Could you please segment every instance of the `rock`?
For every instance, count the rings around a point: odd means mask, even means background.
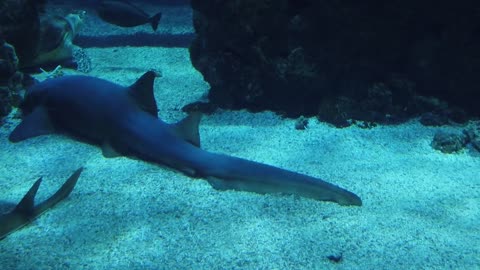
[[[302,116],[298,118],[295,123],[295,129],[300,130],[305,130],[308,126],[309,122],[307,117],[306,119],[304,116]]]
[[[480,152],[480,122],[475,122],[477,123],[472,123],[468,128],[463,131],[466,137],[467,143],[469,143],[476,151]]]
[[[464,124],[468,121],[469,117],[465,111],[457,107],[450,108],[447,106],[445,107],[441,107],[437,108],[432,111],[421,114],[420,121],[424,126],[439,126],[453,124]]]
[[[342,128],[350,126],[353,122],[351,120],[355,114],[355,110],[357,107],[355,102],[350,99],[346,97],[340,97],[334,101],[330,100],[327,100],[321,103],[319,107],[319,111],[317,117],[320,121],[324,121],[332,124],[338,128]]]
[[[9,114],[13,106],[19,105],[20,100],[20,96],[19,91],[23,86],[24,75],[18,71],[18,59],[16,55],[15,48],[11,45],[0,39],[0,117],[3,117]]]
[[[15,47],[17,55],[21,63],[24,59],[32,59],[36,53],[36,44],[38,43],[40,27],[40,15],[43,11],[46,0],[2,0],[0,6],[0,36],[10,44]]]
[[[467,142],[467,138],[464,134],[460,134],[451,132],[440,131],[435,134],[432,143],[432,147],[435,149],[440,151],[444,153],[453,153],[461,151],[465,147]]]
[[[421,124],[425,126],[438,126],[447,125],[449,122],[448,118],[445,116],[441,114],[431,113],[433,112],[429,112],[422,114],[419,121],[420,121]]]
[[[6,87],[0,87],[0,118],[1,118],[9,114],[12,108],[11,104],[10,103],[10,90]],[[0,122],[1,123],[3,123],[3,121]]]
[[[201,112],[205,114],[213,114],[217,108],[210,103],[198,101],[198,102],[191,103],[186,105],[182,107],[182,111],[189,114],[189,113],[196,112]]]
[[[194,11],[194,25],[197,35],[190,48],[192,64],[199,70],[210,85],[209,100],[214,106],[231,109],[248,109],[252,111],[272,110],[288,117],[315,116],[322,105],[319,118],[344,126],[349,117],[344,115],[335,116],[331,113],[340,102],[340,96],[348,99],[360,107],[342,111],[356,120],[395,123],[430,111],[415,97],[422,96],[433,96],[442,103],[448,102],[451,107],[457,106],[470,115],[479,115],[480,80],[477,72],[480,68],[480,40],[478,36],[478,15],[474,12],[480,8],[480,1],[460,1],[453,4],[434,3],[410,0],[393,0],[387,5],[378,0],[368,0],[361,5],[354,1],[264,0],[191,0]],[[465,116],[456,112],[448,119],[456,121],[464,121]]]
[[[16,55],[15,49],[12,45],[7,43],[2,39],[0,37],[0,85],[9,85],[12,78],[18,69],[18,59]]]
[[[38,42],[35,56],[30,59],[24,59],[22,62],[22,67],[39,67],[43,65],[54,65],[61,64],[67,61],[73,61],[74,54],[81,55],[81,49],[72,43],[73,40],[83,23],[83,19],[85,16],[85,11],[79,11],[65,16],[42,16],[40,32],[40,37]]]
[[[0,36],[15,47],[17,55],[19,59],[19,67],[23,70],[27,68],[44,66],[47,65],[54,66],[60,64],[67,60],[72,61],[77,61],[76,63],[82,70],[89,70],[89,63],[85,61],[84,54],[78,52],[79,48],[71,43],[77,33],[83,19],[85,12],[83,11],[75,12],[66,16],[58,16],[44,13],[45,0],[4,0],[0,6]],[[80,61],[74,60],[74,56],[81,56]]]
[[[451,107],[453,108],[448,108],[445,112],[450,121],[459,124],[465,124],[470,118],[466,112],[466,111],[458,107]]]

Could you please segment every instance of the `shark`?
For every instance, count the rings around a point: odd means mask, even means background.
[[[147,71],[132,85],[124,86],[96,77],[81,75],[70,75],[46,80],[36,84],[29,88],[20,107],[24,115],[22,120],[9,136],[10,142],[18,142],[32,137],[55,133],[61,133],[100,146],[105,157],[128,156],[155,163],[181,172],[193,178],[204,178],[216,190],[237,190],[264,194],[278,193],[296,195],[322,201],[329,201],[344,205],[361,206],[362,202],[359,196],[338,186],[320,179],[262,163],[228,155],[206,151],[200,146],[199,124],[201,117],[201,112],[193,112],[177,123],[167,123],[158,118],[158,109],[154,94],[154,81],[157,75],[154,71]]]
[[[0,215],[0,240],[4,238],[8,235],[22,228],[30,223],[45,212],[67,197],[73,190],[83,169],[84,168],[80,168],[75,171],[53,195],[44,201],[35,206],[34,200],[43,178],[39,178],[31,187],[14,209],[6,214]]]

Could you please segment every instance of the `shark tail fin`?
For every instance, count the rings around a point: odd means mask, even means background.
[[[39,178],[32,186],[15,208],[15,210],[13,211],[30,214],[34,211],[34,203],[35,197],[42,180],[42,178]]]
[[[174,131],[177,136],[183,139],[196,147],[200,147],[201,142],[200,144],[199,125],[202,113],[197,111],[191,113],[186,117],[180,121],[172,125]]]
[[[39,215],[55,205],[56,204],[65,198],[71,193],[75,186],[80,175],[83,170],[83,166],[74,172],[65,182],[56,193],[46,200],[38,205],[35,210],[37,214],[38,215]]]
[[[160,12],[156,14],[150,18],[150,23],[152,27],[153,30],[156,31],[158,27],[160,20],[162,16],[162,13]]]

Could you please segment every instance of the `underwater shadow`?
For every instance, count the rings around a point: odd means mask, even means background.
[[[159,34],[138,33],[134,34],[111,35],[103,36],[88,36],[80,35],[75,38],[75,44],[83,48],[100,47],[100,48],[125,46],[140,47],[144,46],[159,47],[173,47],[188,48],[195,37],[195,33],[177,34]]]

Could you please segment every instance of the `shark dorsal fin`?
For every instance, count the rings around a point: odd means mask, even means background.
[[[198,126],[202,116],[201,112],[192,112],[186,117],[180,121],[176,123],[171,125],[172,129],[178,137],[179,137],[190,143],[195,146],[200,147],[200,138]]]
[[[42,180],[42,178],[39,178],[32,186],[22,199],[16,206],[14,211],[17,212],[28,214],[32,214],[34,210],[34,203],[35,197]]]
[[[154,96],[153,89],[154,78],[158,76],[154,71],[148,71],[137,80],[134,84],[129,87],[129,92],[130,96],[134,99],[139,107],[143,110],[147,112],[156,117],[157,117],[158,110]]]

